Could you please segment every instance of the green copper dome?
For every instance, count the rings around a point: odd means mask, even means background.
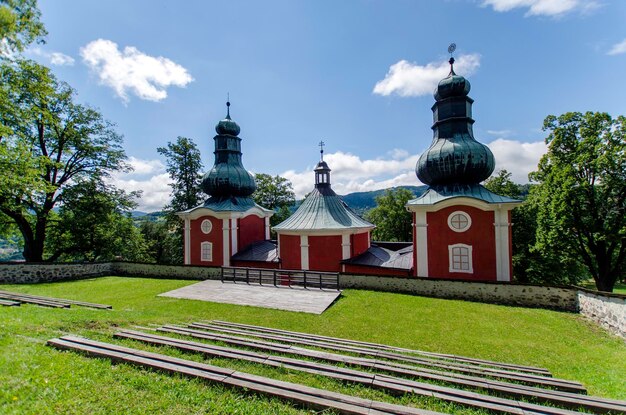
[[[227,104],[227,114],[226,118],[218,123],[216,127],[217,134],[214,138],[215,144],[215,161],[214,165],[210,171],[204,175],[201,185],[204,192],[212,196],[229,197],[245,197],[250,196],[256,189],[254,177],[242,166],[241,138],[237,137],[240,131],[239,127],[235,122],[231,120],[229,113],[230,101]]]
[[[450,58],[451,69],[450,74],[440,82],[434,94],[436,102],[432,108],[434,120],[432,128],[434,132],[433,142],[427,151],[420,156],[416,166],[416,173],[419,180],[428,185],[476,184],[488,178],[495,168],[495,159],[489,148],[474,139],[472,126],[474,122],[472,118],[472,105],[473,101],[468,95],[470,88],[470,83],[463,77],[455,74],[453,68],[454,59]]]

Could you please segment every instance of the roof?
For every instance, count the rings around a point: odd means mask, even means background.
[[[279,262],[277,245],[275,241],[264,240],[266,241],[258,241],[252,243],[231,257],[236,261],[245,261],[268,262]]]
[[[245,211],[253,207],[261,207],[256,204],[252,198],[246,197],[241,197],[215,196],[210,196],[205,202],[203,206],[210,209],[214,211]]]
[[[347,264],[366,266],[388,268],[410,270],[413,266],[413,246],[411,245],[395,251],[373,244],[368,250],[358,256],[342,261],[342,263]]]
[[[490,204],[521,203],[520,200],[514,199],[496,194],[490,191],[483,186],[478,184],[470,185],[444,185],[430,186],[420,197],[411,200],[407,202],[407,206],[412,205],[433,205],[446,200],[460,197],[477,199]]]
[[[292,216],[272,228],[277,231],[316,230],[334,230],[374,228],[374,225],[360,217],[350,209],[330,187],[316,187],[307,197]]]

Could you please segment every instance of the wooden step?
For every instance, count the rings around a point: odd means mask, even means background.
[[[70,308],[70,304],[64,303],[57,301],[53,301],[40,299],[36,299],[5,294],[0,294],[0,299],[12,301],[18,301],[21,303],[35,304],[36,305],[54,308]]]
[[[319,335],[283,330],[252,325],[215,320],[210,320],[211,323],[228,327],[238,327],[251,329],[257,331],[268,333],[283,334],[306,339],[320,340],[342,344],[348,344],[395,352],[414,354],[473,364],[483,365],[509,369],[522,372],[534,373],[544,376],[551,376],[550,371],[544,368],[529,366],[511,364],[448,354],[442,354],[398,347],[382,344]]]
[[[482,394],[475,392],[457,389],[388,376],[383,376],[372,373],[310,361],[240,350],[228,347],[211,345],[129,330],[125,330],[114,334],[119,338],[133,339],[154,345],[174,347],[181,350],[199,353],[214,357],[234,359],[294,370],[329,377],[343,381],[381,389],[394,394],[412,393],[424,396],[434,396],[449,402],[460,403],[505,414],[519,414],[520,411],[541,414],[561,415],[576,414],[577,412]]]
[[[0,291],[0,296],[5,295],[9,295],[24,298],[33,299],[37,299],[45,301],[49,301],[58,302],[66,304],[76,305],[85,307],[101,309],[112,309],[112,306],[108,305],[86,302],[74,300],[57,298],[40,296],[29,294],[18,293],[5,291]]]
[[[192,323],[189,327],[254,337],[266,340],[273,340],[285,343],[301,345],[351,353],[376,358],[383,358],[390,361],[434,368],[477,376],[490,377],[524,383],[535,386],[552,388],[564,391],[578,393],[586,393],[585,389],[580,383],[567,380],[544,377],[538,375],[486,368],[461,364],[447,364],[437,361],[398,354],[350,346],[343,346],[316,340],[305,340],[287,336],[266,334],[239,328],[240,329],[202,323]]]
[[[172,326],[163,326],[159,331],[181,335],[186,335],[194,338],[221,342],[237,346],[272,352],[295,355],[320,360],[337,364],[346,364],[352,366],[363,367],[397,375],[448,383],[457,387],[465,387],[482,390],[513,398],[530,398],[541,402],[559,405],[572,409],[585,408],[598,413],[626,413],[626,402],[613,400],[522,385],[498,381],[490,379],[424,369],[418,370],[410,366],[399,367],[390,365],[385,361],[373,359],[359,358],[284,345],[277,343],[264,342],[260,343],[247,341],[245,338]]]
[[[0,299],[0,306],[20,306],[20,302],[11,300]]]
[[[322,411],[331,409],[343,414],[360,414],[437,415],[438,413],[425,410],[380,402],[356,397],[302,385],[249,374],[228,369],[164,355],[92,340],[71,336],[64,336],[58,339],[52,339],[48,341],[48,345],[64,350],[78,351],[90,356],[107,358],[112,360],[150,368],[169,373],[175,373],[206,380],[245,390],[278,397],[292,402],[304,407]]]

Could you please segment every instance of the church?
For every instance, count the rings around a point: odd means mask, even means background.
[[[469,81],[454,72],[454,58],[450,58],[450,74],[440,81],[434,93],[432,145],[419,157],[416,168],[417,179],[428,186],[425,192],[407,203],[406,208],[412,214],[413,240],[406,242],[372,242],[371,231],[376,227],[353,212],[331,188],[331,167],[323,160],[323,147],[320,153],[320,160],[312,173],[313,189],[294,213],[283,222],[273,227],[277,240],[270,240],[270,218],[274,212],[256,204],[251,197],[256,188],[254,178],[243,166],[239,125],[230,118],[230,103],[227,103],[227,116],[216,125],[215,148],[215,164],[202,180],[202,190],[210,196],[204,204],[177,214],[184,222],[184,263],[191,265],[222,266],[339,272],[363,275],[378,275],[487,281],[512,281],[512,253],[511,210],[520,205],[520,201],[493,193],[480,184],[492,174],[495,168],[494,156],[487,146],[475,140],[473,133],[472,101]]]

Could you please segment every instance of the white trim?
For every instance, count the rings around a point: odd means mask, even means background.
[[[511,230],[511,225],[508,220],[509,210],[501,209],[494,212],[495,249],[496,259],[496,272],[497,280],[506,282],[511,281],[510,268],[510,262],[509,233]]]
[[[184,264],[188,265],[191,264],[191,244],[190,227],[191,227],[190,223],[190,219],[186,218],[184,221]]]
[[[212,221],[209,219],[205,219],[201,222],[200,227],[202,233],[206,234],[210,234],[210,233],[212,230],[213,224],[212,226]],[[206,231],[205,228],[205,224],[208,224],[208,228]]]
[[[492,211],[498,209],[504,208],[509,210],[521,205],[523,202],[495,203],[488,203],[478,199],[466,197],[454,197],[437,203],[429,205],[413,205],[408,202],[405,206],[410,212],[416,212],[420,210],[424,210],[428,212],[434,212],[452,206],[469,206],[477,208],[484,211]]]
[[[473,250],[471,245],[468,245],[459,243],[459,244],[448,245],[449,255],[449,272],[458,273],[466,273],[473,274]],[[453,254],[453,250],[458,248],[461,249],[467,249],[468,261],[468,269],[466,270],[454,268]]]
[[[265,228],[265,239],[268,240],[270,239],[270,218],[271,217],[267,216],[264,218]]]
[[[347,235],[364,233],[365,232],[370,232],[374,227],[353,228],[343,229],[316,229],[312,230],[308,229],[304,230],[285,230],[277,229],[275,226],[274,229],[278,234],[285,235],[299,235],[320,236]]]
[[[414,249],[417,253],[417,277],[429,277],[428,262],[428,250],[427,219],[426,211],[415,211],[415,234]]]
[[[349,259],[350,257],[351,246],[350,235],[346,234],[342,234],[342,260]]]
[[[200,256],[200,260],[204,262],[212,262],[213,260],[213,245],[211,242],[205,241],[200,244],[200,251],[201,249]],[[208,245],[208,254],[209,252],[208,258],[205,258],[204,253],[205,255],[205,247],[207,247]]]
[[[229,219],[226,218],[222,219],[223,225],[223,266],[230,266],[230,250]]]
[[[243,218],[251,215],[255,215],[261,218],[270,217],[274,215],[274,211],[263,208],[259,206],[255,206],[243,212],[237,211],[215,211],[203,206],[199,206],[189,210],[180,212],[176,212],[176,215],[182,218],[197,219],[203,216],[211,216],[219,219],[230,218]]]
[[[470,228],[472,224],[472,220],[470,215],[466,212],[462,211],[458,210],[460,211],[455,211],[450,214],[447,219],[447,223],[449,228],[453,231],[459,233],[466,232]],[[452,220],[455,215],[459,215],[465,218],[467,222],[466,226],[462,228],[457,228],[453,225]]]
[[[231,235],[232,251],[232,255],[235,255],[238,251],[238,227],[237,223],[238,219],[236,218],[231,218]]]
[[[309,268],[309,251],[308,236],[306,235],[302,235],[300,236],[301,258],[301,269],[304,270],[308,270]]]

